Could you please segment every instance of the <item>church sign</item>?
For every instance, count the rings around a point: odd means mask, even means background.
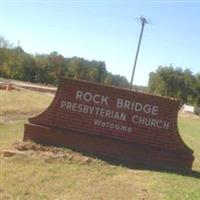
[[[191,169],[194,158],[192,150],[185,145],[179,134],[177,126],[177,116],[180,103],[178,100],[156,96],[124,89],[92,83],[91,82],[62,78],[60,81],[56,95],[50,106],[42,113],[35,117],[29,119],[29,123],[25,124],[25,128],[24,139],[30,139],[37,142],[48,145],[66,146],[79,151],[115,159],[130,163],[137,163],[164,168],[187,170]]]

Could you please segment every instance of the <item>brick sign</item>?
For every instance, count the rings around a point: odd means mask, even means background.
[[[166,98],[156,96],[113,87],[105,86],[84,81],[62,78],[60,82],[55,98],[49,107],[42,113],[35,117],[29,119],[29,123],[25,124],[25,130],[24,139],[30,139],[43,144],[62,145],[81,151],[107,157],[113,158],[132,163],[138,163],[165,168],[187,169],[191,169],[194,158],[193,151],[186,146],[179,135],[177,125],[177,115],[180,102],[177,100]]]

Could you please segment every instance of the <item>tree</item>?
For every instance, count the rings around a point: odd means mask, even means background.
[[[114,75],[107,72],[105,62],[101,61],[92,60],[92,61],[77,57],[66,58],[55,51],[49,54],[40,54],[32,55],[27,53],[20,47],[12,47],[8,41],[1,37],[0,38],[1,45],[0,54],[0,75],[5,78],[10,78],[25,81],[36,82],[48,84],[52,84],[57,85],[59,78],[62,76],[73,78],[86,80],[104,84],[110,84],[122,87],[128,87],[128,82],[126,78],[122,76],[118,75]]]
[[[149,75],[149,80],[148,89],[150,93],[156,94],[158,95],[171,97],[180,99],[184,103],[195,104],[195,102],[198,102],[197,91],[198,86],[195,87],[197,81],[195,77],[189,69],[184,70],[184,71],[180,68],[173,68],[173,66],[168,66],[162,67],[164,66],[159,66],[156,72],[151,72]]]

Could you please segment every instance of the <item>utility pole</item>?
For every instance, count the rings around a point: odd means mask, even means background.
[[[17,47],[20,47],[20,40],[18,40]]]
[[[134,78],[135,70],[137,62],[137,60],[139,52],[141,42],[144,28],[145,24],[149,23],[148,22],[145,18],[141,16],[140,18],[141,26],[142,24],[140,36],[139,38],[138,45],[135,58],[133,69],[131,77],[131,81],[130,84],[129,89],[132,89],[133,80]]]

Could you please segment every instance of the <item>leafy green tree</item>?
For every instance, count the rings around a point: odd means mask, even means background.
[[[167,96],[176,98],[181,99],[182,103],[196,104],[194,102],[198,102],[197,91],[198,85],[196,89],[195,86],[197,81],[195,77],[189,69],[184,70],[184,71],[180,68],[173,68],[173,66],[168,66],[162,67],[164,66],[159,66],[156,72],[151,72],[149,75],[149,81],[148,88],[149,92],[155,94],[163,96]]]
[[[55,51],[49,54],[40,54],[32,55],[25,52],[23,50],[21,47],[12,47],[9,42],[4,39],[5,38],[0,37],[0,42],[1,46],[0,51],[0,75],[5,78],[9,78],[14,79],[25,81],[36,82],[47,84],[52,84],[57,85],[59,78],[62,76],[73,78],[86,80],[104,84],[108,84],[117,86],[122,87],[128,87],[128,82],[126,78],[122,76],[118,75],[114,75],[107,72],[105,62],[93,60],[91,61],[78,57],[66,58],[61,55]]]
[[[195,76],[194,91],[194,104],[200,107],[200,73],[196,74]]]

